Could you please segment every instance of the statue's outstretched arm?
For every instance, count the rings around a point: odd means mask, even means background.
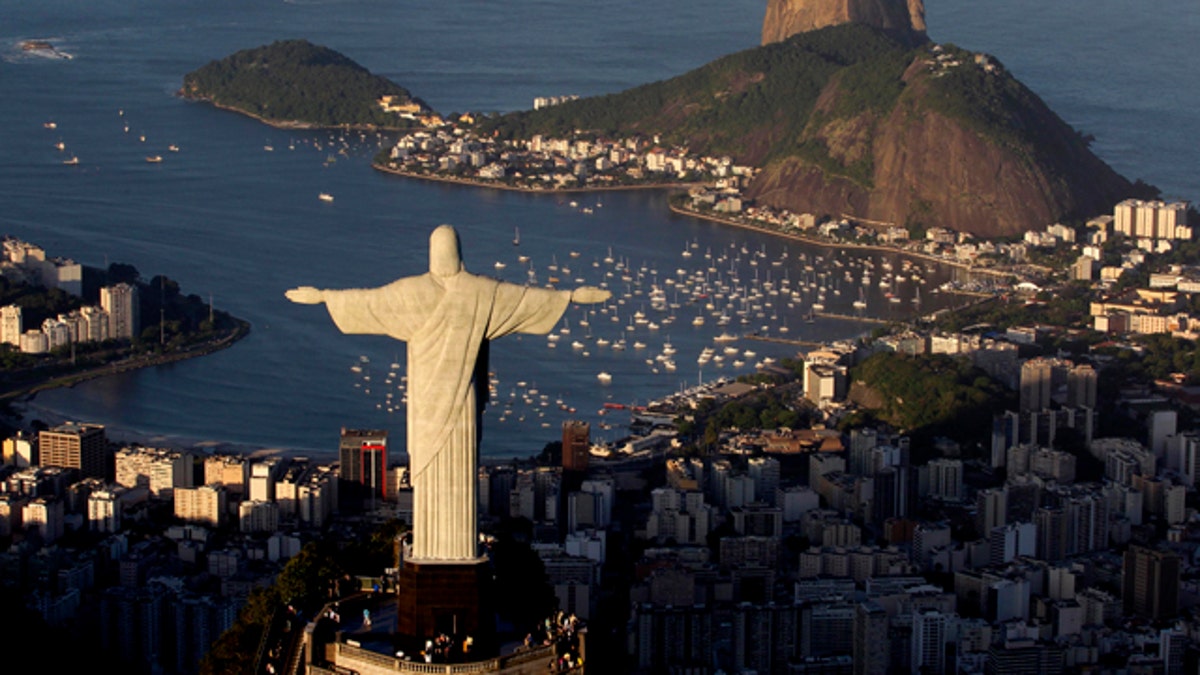
[[[571,301],[578,304],[593,304],[605,302],[612,296],[611,291],[591,286],[583,286],[572,291]]]
[[[284,295],[293,302],[300,304],[320,304],[324,302],[324,291],[310,286],[303,286],[287,290]]]

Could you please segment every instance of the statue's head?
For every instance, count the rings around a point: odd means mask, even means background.
[[[437,227],[430,236],[430,273],[436,276],[451,276],[464,270],[461,256],[460,240],[454,227],[446,223]]]

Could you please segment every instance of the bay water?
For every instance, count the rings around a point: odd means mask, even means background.
[[[371,287],[426,269],[428,233],[441,222],[460,228],[468,269],[521,283],[559,277],[561,287],[604,282],[624,301],[601,315],[570,309],[554,344],[542,336],[511,336],[492,345],[495,399],[488,412],[482,453],[493,458],[537,453],[567,418],[586,419],[599,439],[620,437],[627,414],[605,409],[604,404],[638,404],[704,380],[750,372],[763,359],[795,354],[796,346],[759,342],[713,343],[717,334],[756,331],[791,339],[822,341],[861,334],[872,323],[808,317],[821,285],[827,310],[851,313],[854,299],[867,301],[865,315],[890,319],[936,310],[955,300],[931,290],[954,276],[949,267],[918,265],[921,279],[885,289],[875,283],[885,262],[901,269],[896,256],[837,252],[670,214],[662,191],[534,195],[407,180],[374,172],[368,160],[393,135],[284,130],[175,96],[185,73],[237,50],[297,37],[327,46],[403,85],[441,112],[529,109],[535,96],[606,94],[672,76],[758,43],[765,2],[556,1],[422,3],[369,0],[93,2],[0,2],[0,230],[86,264],[131,263],[147,278],[160,273],[253,325],[249,338],[210,356],[45,392],[26,404],[25,416],[53,422],[68,419],[109,425],[110,435],[181,447],[203,444],[333,457],[340,427],[386,428],[402,440],[404,345],[388,338],[340,335],[322,308],[289,304],[282,295],[289,286]],[[1133,7],[1111,0],[1056,2],[946,0],[926,7],[931,38],[994,54],[1071,124],[1096,137],[1094,149],[1121,173],[1157,184],[1168,198],[1194,199],[1200,192],[1200,54],[1187,48],[1200,25],[1200,8],[1185,0],[1156,0]],[[733,279],[742,287],[760,289],[762,306],[749,323],[719,327],[699,289]],[[655,313],[648,293],[656,284],[680,307]],[[24,52],[20,40],[50,39],[58,56]],[[795,303],[768,292],[786,285],[808,287]],[[656,357],[668,341],[676,350],[674,372]],[[623,352],[596,344],[598,338],[628,342]],[[634,320],[638,311],[660,325],[655,332]],[[726,359],[698,363],[706,346]],[[870,285],[859,279],[868,262],[877,273]]]

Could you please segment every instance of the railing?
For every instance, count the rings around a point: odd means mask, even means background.
[[[441,663],[426,663],[399,659],[341,642],[337,644],[338,654],[400,673],[415,673],[431,675],[468,675],[479,673],[495,672],[503,668],[541,659],[552,659],[555,654],[555,648],[552,644],[518,652],[508,656],[473,662],[449,664]]]
[[[253,672],[258,673],[263,671],[263,666],[264,658],[268,649],[269,641],[276,626],[280,610],[277,604],[272,611],[271,615],[264,628],[260,640],[255,656],[255,660]]]

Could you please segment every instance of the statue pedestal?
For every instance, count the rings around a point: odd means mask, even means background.
[[[471,636],[476,646],[485,650],[493,643],[495,628],[494,609],[491,602],[491,566],[486,556],[474,560],[458,562],[442,561],[405,560],[399,570],[397,588],[397,629],[400,634],[423,641],[442,634],[460,638]]]

